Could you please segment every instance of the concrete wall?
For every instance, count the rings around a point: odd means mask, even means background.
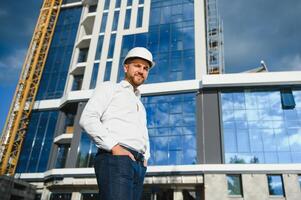
[[[298,180],[298,174],[282,174],[285,193],[285,197],[277,196],[270,196],[268,188],[267,175],[265,174],[242,174],[242,187],[243,195],[241,196],[228,195],[227,188],[227,180],[225,174],[204,174],[204,180],[205,200],[229,200],[233,199],[238,200],[276,200],[274,199],[281,200],[301,200],[301,189]]]

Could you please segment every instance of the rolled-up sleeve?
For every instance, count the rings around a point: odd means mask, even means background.
[[[111,137],[108,129],[103,125],[102,121],[102,117],[114,95],[114,88],[113,84],[109,82],[105,82],[105,83],[98,85],[95,90],[92,96],[87,103],[82,113],[79,124],[92,139],[95,143],[97,147],[110,151],[118,142]]]

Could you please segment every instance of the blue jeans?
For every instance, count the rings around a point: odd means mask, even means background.
[[[98,152],[95,157],[94,165],[99,191],[100,200],[140,200],[143,190],[143,184],[144,178],[146,171],[146,167],[144,167],[142,162],[136,162],[132,160],[129,156],[116,156],[109,153],[102,153]]]

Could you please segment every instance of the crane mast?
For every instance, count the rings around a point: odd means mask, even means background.
[[[25,136],[29,121],[30,115],[32,111],[39,84],[50,46],[60,9],[62,4],[62,0],[44,0],[40,13],[26,57],[15,93],[1,138],[0,149],[0,175],[14,175],[22,146]]]

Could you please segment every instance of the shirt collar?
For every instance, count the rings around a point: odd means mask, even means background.
[[[137,88],[135,92],[134,92],[134,88],[128,81],[124,80],[122,80],[121,82],[120,80],[120,85],[124,88],[128,88],[132,91],[133,91],[135,95],[140,98],[141,96],[140,90],[138,89]]]

